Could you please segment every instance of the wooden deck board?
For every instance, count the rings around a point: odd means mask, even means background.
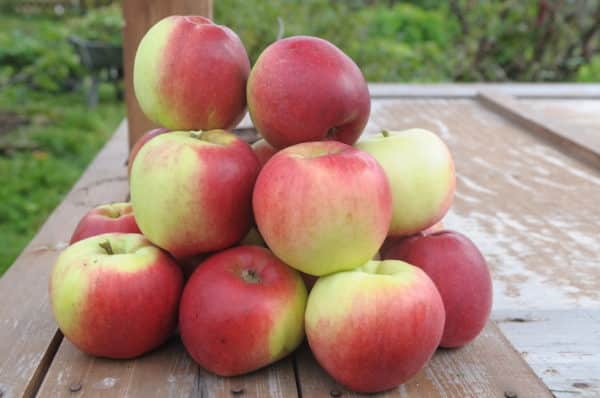
[[[51,313],[47,291],[50,271],[60,250],[65,247],[76,224],[84,213],[99,204],[124,199],[127,191],[126,184],[126,170],[123,163],[127,155],[126,138],[126,125],[122,124],[114,135],[59,206],[52,214],[12,266],[0,279],[0,292],[2,292],[2,304],[0,308],[0,387],[4,397],[31,396],[35,393],[62,337],[58,332]]]
[[[484,330],[474,342],[460,349],[439,349],[426,367],[408,382],[395,389],[371,396],[380,398],[463,397],[503,397],[512,393],[519,397],[552,397],[550,391],[510,346],[508,342],[493,323],[489,322]],[[333,395],[332,391],[341,392],[343,397],[357,397],[362,396],[340,386],[318,366],[308,348],[304,347],[296,354],[299,383],[303,397],[313,397]]]
[[[444,222],[447,227],[464,232],[481,248],[492,269],[495,286],[493,319],[557,397],[599,396],[597,340],[600,334],[600,272],[597,267],[600,227],[597,222],[600,169],[571,156],[519,121],[515,122],[476,101],[477,85],[429,86],[411,89],[406,86],[370,86],[375,99],[367,135],[383,127],[394,129],[425,127],[439,134],[450,146],[456,162],[458,176],[456,201]],[[80,353],[57,332],[48,305],[47,280],[52,264],[80,216],[99,203],[123,200],[127,193],[125,160],[127,147],[123,125],[0,282],[0,291],[6,292],[0,314],[0,390],[4,397],[33,396],[40,386],[39,396],[71,396],[74,388],[82,396],[180,396],[232,396],[232,389],[244,389],[244,396],[296,396],[294,361],[289,358],[266,369],[240,378],[226,379],[215,377],[197,367],[185,353],[177,337],[162,348],[139,359],[128,361],[101,360]],[[465,396],[514,392],[523,397],[549,393],[492,323],[475,343],[460,350],[439,352],[426,370],[411,382],[388,396]],[[508,85],[503,92],[516,95],[546,123],[554,113],[558,123],[572,135],[578,127],[584,129],[588,146],[596,125],[593,118],[600,85],[552,87],[527,92],[525,85]],[[337,386],[301,351],[295,358],[304,396],[328,394]],[[574,124],[555,108],[546,109],[553,92],[562,97],[585,99],[588,113]],[[505,361],[522,370],[523,379],[502,367]],[[400,95],[407,89],[413,98],[391,99],[386,97]],[[440,95],[451,99],[431,99],[430,95]],[[251,122],[246,118],[242,127],[248,128]],[[542,108],[536,101],[546,101],[546,108]],[[534,322],[518,321],[533,318]]]

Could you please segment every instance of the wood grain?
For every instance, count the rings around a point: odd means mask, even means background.
[[[127,190],[125,160],[127,156],[127,149],[124,143],[126,139],[126,124],[122,124],[114,135],[59,206],[48,219],[30,243],[0,280],[0,290],[2,294],[2,305],[0,305],[0,389],[5,397],[33,396],[40,384],[43,377],[62,338],[52,317],[47,291],[49,273],[59,252],[66,246],[73,229],[83,214],[97,205],[117,200],[124,200]]]
[[[574,99],[600,99],[600,84],[546,83],[542,84],[538,83],[457,83],[427,84],[411,83],[407,84],[387,83],[370,83],[369,88],[372,98],[376,99],[393,98],[434,98],[443,99],[473,98],[481,90],[498,90],[507,95],[523,98],[539,99],[543,98]]]
[[[550,387],[556,397],[574,397],[591,398],[600,396],[600,315],[600,306],[593,309],[574,308],[567,310],[501,310],[495,312],[494,317],[506,337]]]
[[[558,148],[591,164],[592,166],[600,168],[600,135],[595,131],[589,131],[573,128],[569,128],[568,125],[558,122],[556,118],[538,114],[534,109],[515,99],[502,93],[495,91],[483,91],[478,94],[477,98],[486,105],[521,124],[530,132],[541,135]]]
[[[140,358],[131,360],[111,360],[92,357],[82,353],[66,340],[62,344],[40,389],[39,397],[72,397],[72,390],[76,389],[81,397],[192,397],[229,397],[237,395],[245,397],[269,397],[280,398],[297,396],[293,366],[290,358],[285,359],[262,370],[243,376],[227,378],[216,376],[198,367],[186,353],[177,336],[164,346]]]
[[[483,332],[474,342],[460,349],[448,350],[440,349],[425,368],[408,382],[393,390],[368,396],[382,398],[400,397],[404,398],[439,397],[501,397],[512,394],[519,397],[552,397],[551,393],[541,380],[536,376],[493,323],[489,322]],[[344,397],[357,397],[362,396],[346,389],[334,381],[315,361],[307,346],[296,354],[297,374],[302,397],[335,396],[337,391]]]
[[[133,66],[136,52],[140,41],[148,29],[164,17],[171,15],[200,15],[212,18],[212,0],[124,0],[122,5],[125,24],[123,33],[124,37],[123,43],[124,51],[124,81],[129,129],[129,146],[131,147],[142,134],[148,130],[157,126],[144,115],[136,99],[133,86]]]

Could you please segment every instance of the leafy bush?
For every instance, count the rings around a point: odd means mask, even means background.
[[[85,16],[71,20],[69,24],[71,34],[83,39],[91,41],[99,41],[115,45],[121,45],[122,41],[122,31],[124,24],[123,18],[121,12],[121,8],[119,4],[115,4],[110,6],[96,8],[89,11]]]

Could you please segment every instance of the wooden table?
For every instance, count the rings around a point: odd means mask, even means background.
[[[452,149],[457,169],[457,192],[454,205],[444,221],[447,227],[464,232],[474,240],[488,260],[495,281],[493,320],[475,342],[459,350],[439,350],[429,365],[410,382],[380,397],[551,397],[600,397],[600,85],[545,85],[376,85],[372,85],[373,109],[366,135],[382,128],[401,129],[418,126],[437,132]],[[126,127],[123,123],[75,186],[0,281],[0,397],[40,396],[175,397],[185,396],[302,397],[352,396],[321,371],[304,345],[293,355],[263,370],[238,378],[218,378],[194,365],[176,338],[156,351],[136,360],[118,361],[93,358],[77,351],[57,330],[50,311],[47,290],[49,272],[60,250],[64,248],[75,224],[86,211],[101,203],[124,200],[128,193],[125,162],[127,156]],[[248,119],[240,127],[249,129]]]

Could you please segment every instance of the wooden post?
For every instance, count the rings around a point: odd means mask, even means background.
[[[212,17],[212,6],[213,0],[123,0],[123,14],[125,22],[124,33],[124,77],[129,133],[129,144],[130,148],[144,132],[157,126],[145,117],[135,97],[132,74],[135,55],[138,45],[146,31],[159,20],[170,15],[199,15]]]

